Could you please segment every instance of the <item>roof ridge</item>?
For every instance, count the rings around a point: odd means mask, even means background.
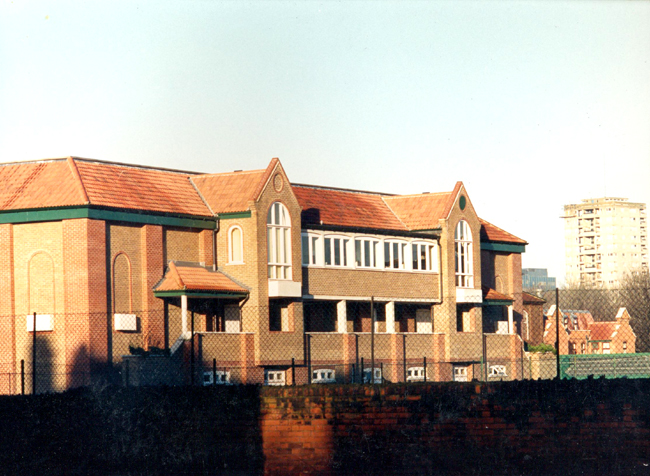
[[[192,176],[189,176],[188,179],[190,183],[197,193],[200,199],[201,199],[213,216],[217,216],[216,215],[214,211],[211,207],[208,202],[200,191],[196,184],[194,183],[193,178]]]
[[[297,183],[291,183],[291,187],[308,188],[319,190],[324,190],[344,192],[363,194],[373,195],[386,196],[391,197],[396,195],[394,194],[381,192],[367,191],[352,189],[334,187],[317,185],[313,185]]]
[[[76,180],[79,186],[80,191],[82,195],[82,198],[85,204],[91,204],[85,188],[82,178],[74,160],[71,156],[67,158],[67,163],[70,169],[73,176]]]
[[[384,196],[380,196],[381,199],[384,204],[397,220],[403,225],[405,229],[411,231],[411,229],[397,214],[390,206],[386,201]]]
[[[172,276],[179,286],[181,288],[185,291],[186,287],[174,263],[174,261],[170,261],[169,263],[170,275]]]
[[[208,177],[218,176],[239,175],[258,173],[264,172],[267,169],[255,169],[253,170],[246,170],[229,172],[213,173],[200,173],[196,175],[197,178]]]
[[[255,201],[258,199],[267,184],[271,178],[272,172],[276,167],[280,162],[278,158],[272,158],[269,164],[265,170],[263,175],[254,191],[249,198]]]
[[[418,197],[424,197],[440,195],[447,194],[451,194],[452,192],[453,191],[448,191],[446,192],[428,192],[413,194],[402,195],[398,194],[394,195],[387,195],[388,198],[393,199],[407,198]]]

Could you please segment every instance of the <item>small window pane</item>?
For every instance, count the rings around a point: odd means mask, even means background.
[[[330,265],[332,264],[331,253],[331,239],[329,238],[325,238],[325,263],[326,265]]]

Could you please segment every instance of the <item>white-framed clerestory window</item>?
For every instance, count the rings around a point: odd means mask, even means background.
[[[473,246],[471,229],[466,221],[460,220],[456,226],[454,239],[455,241],[455,261],[456,287],[473,288]]]
[[[271,279],[292,280],[291,265],[291,223],[289,213],[286,207],[281,202],[275,202],[270,206],[267,218],[267,235],[268,257],[268,277]]]

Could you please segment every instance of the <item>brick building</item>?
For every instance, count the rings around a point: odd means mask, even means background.
[[[393,381],[421,379],[443,380],[475,378],[480,370],[519,379],[516,366],[488,364],[515,359],[522,351],[523,302],[521,284],[521,258],[526,242],[479,218],[461,181],[449,192],[402,196],[292,184],[277,158],[264,170],[205,174],[72,158],[0,165],[0,376],[15,374],[21,361],[30,361],[30,352],[38,348],[37,361],[49,361],[50,372],[65,376],[50,388],[57,389],[78,385],[77,377],[117,365],[132,347],[169,349],[173,357],[191,351],[200,375],[229,382],[289,383],[295,374],[287,372],[293,360],[309,381],[347,381],[374,339],[373,359],[382,379]],[[0,377],[1,392],[15,391],[15,379]],[[424,368],[415,364],[425,358],[433,366]]]

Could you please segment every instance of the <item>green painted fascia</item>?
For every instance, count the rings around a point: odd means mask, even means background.
[[[503,243],[485,242],[481,242],[481,250],[494,251],[500,252],[523,253],[525,252],[525,245],[521,244],[516,244],[508,243],[510,244]]]
[[[201,218],[167,215],[159,215],[148,213],[140,213],[128,211],[121,211],[80,206],[81,207],[49,208],[0,212],[0,224],[13,223],[27,223],[84,218],[111,221],[115,221],[191,228],[208,229],[216,229],[216,221],[211,218]]]
[[[155,297],[159,298],[172,297],[176,298],[185,295],[190,298],[242,298],[247,296],[247,293],[211,293],[207,292],[195,291],[179,290],[181,291],[153,291]]]
[[[496,305],[503,306],[508,306],[513,304],[513,301],[505,300],[491,300],[487,301],[487,300],[482,302],[483,306],[498,306]]]
[[[228,213],[218,214],[219,219],[225,219],[223,220],[233,219],[250,218],[251,216],[251,211],[249,210],[250,211]]]

